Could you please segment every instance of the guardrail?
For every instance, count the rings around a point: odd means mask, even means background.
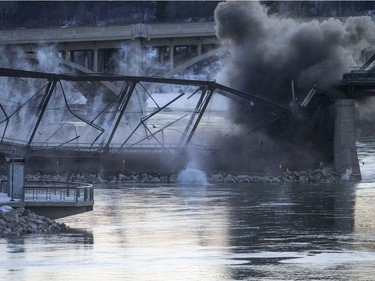
[[[66,203],[70,202],[74,203],[85,202],[94,202],[94,190],[92,184],[83,183],[79,183],[57,182],[48,181],[42,182],[34,181],[32,182],[25,182],[25,184],[21,190],[21,201],[26,203],[31,202],[62,202]]]
[[[361,82],[371,80],[373,84],[373,82],[375,78],[375,70],[353,70],[353,71],[349,73],[345,73],[342,80],[348,82],[354,83],[357,82]]]
[[[112,143],[107,147],[101,144],[97,143],[85,143],[81,142],[75,143],[70,143],[48,142],[34,142],[30,145],[27,144],[27,141],[8,138],[3,138],[3,141],[0,141],[0,151],[3,146],[8,150],[11,146],[17,148],[17,151],[21,149],[33,151],[39,150],[41,151],[45,150],[62,151],[74,151],[107,152],[116,152],[120,149],[122,151],[154,150],[177,150],[182,148],[179,144],[175,143],[164,143],[163,145],[155,143],[151,144],[146,144],[142,143],[136,144],[130,144]]]
[[[8,139],[0,142],[0,151],[7,153],[13,148],[16,149],[18,156],[50,155],[47,153],[52,153],[56,156],[65,154],[70,156],[74,155],[79,157],[81,155],[96,155],[96,156],[109,154],[144,153],[152,154],[167,153],[179,153],[184,151],[187,149],[195,149],[205,151],[214,151],[219,149],[215,146],[197,145],[191,144],[187,147],[176,144],[165,144],[162,146],[159,144],[136,144],[138,145],[127,144],[121,147],[121,144],[112,144],[108,147],[89,143],[67,144],[62,145],[58,143],[34,143],[28,147],[25,142],[21,145],[22,141]]]

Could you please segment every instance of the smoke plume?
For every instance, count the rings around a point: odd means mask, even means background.
[[[350,17],[343,21],[332,18],[320,21],[314,19],[309,21],[301,21],[288,18],[282,18],[275,14],[269,14],[267,8],[257,1],[228,1],[219,4],[215,11],[216,35],[230,51],[230,57],[217,77],[217,81],[255,96],[269,100],[284,106],[288,105],[292,99],[291,83],[293,79],[297,98],[302,99],[314,85],[337,97],[341,95],[336,86],[343,73],[350,71],[350,67],[362,66],[364,54],[370,51],[375,42],[375,26],[370,17]],[[276,167],[290,165],[289,168],[301,169],[310,168],[327,157],[327,150],[332,154],[332,111],[328,106],[317,117],[304,119],[301,123],[293,122],[284,127],[283,137],[271,135],[263,130],[255,131],[251,134],[245,133],[257,127],[264,118],[264,109],[257,104],[245,107],[245,103],[235,103],[230,109],[232,120],[242,125],[244,131],[241,137],[226,140],[226,145],[229,151],[222,158],[240,167],[249,166],[257,167],[271,165],[270,169],[274,171]],[[272,128],[282,128],[278,124]],[[320,124],[328,124],[323,128]],[[241,155],[235,157],[230,155]]]
[[[331,18],[323,21],[313,20],[306,22],[301,22],[288,18],[281,18],[277,15],[269,15],[266,8],[256,1],[228,1],[218,5],[215,11],[216,30],[218,38],[230,48],[232,55],[231,59],[223,71],[219,74],[218,79],[223,83],[252,94],[260,96],[266,96],[280,102],[290,101],[290,88],[291,80],[294,80],[297,93],[304,94],[314,85],[324,89],[332,90],[334,85],[350,67],[358,66],[361,62],[362,51],[370,48],[375,42],[375,26],[370,17],[350,17],[344,22]]]

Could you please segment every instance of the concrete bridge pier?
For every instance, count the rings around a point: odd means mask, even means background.
[[[336,171],[343,179],[352,180],[360,180],[361,176],[358,159],[356,145],[356,134],[355,123],[354,104],[354,100],[350,99],[338,99],[335,103],[335,114],[334,149],[334,163]]]
[[[169,68],[170,70],[174,68],[174,47],[175,47],[172,42],[169,47]]]

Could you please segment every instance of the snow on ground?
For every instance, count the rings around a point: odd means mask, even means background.
[[[13,209],[12,207],[8,206],[1,206],[0,209],[0,211],[4,213],[8,212]]]
[[[8,202],[12,199],[5,193],[0,193],[0,203],[7,202]]]

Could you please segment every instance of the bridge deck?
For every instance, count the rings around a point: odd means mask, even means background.
[[[5,44],[46,43],[98,41],[123,40],[132,40],[136,38],[145,38],[149,40],[157,38],[170,38],[208,36],[215,36],[214,22],[207,22],[203,23],[189,23],[157,24],[137,24],[121,26],[95,27],[79,27],[32,29],[0,30],[0,41]]]

